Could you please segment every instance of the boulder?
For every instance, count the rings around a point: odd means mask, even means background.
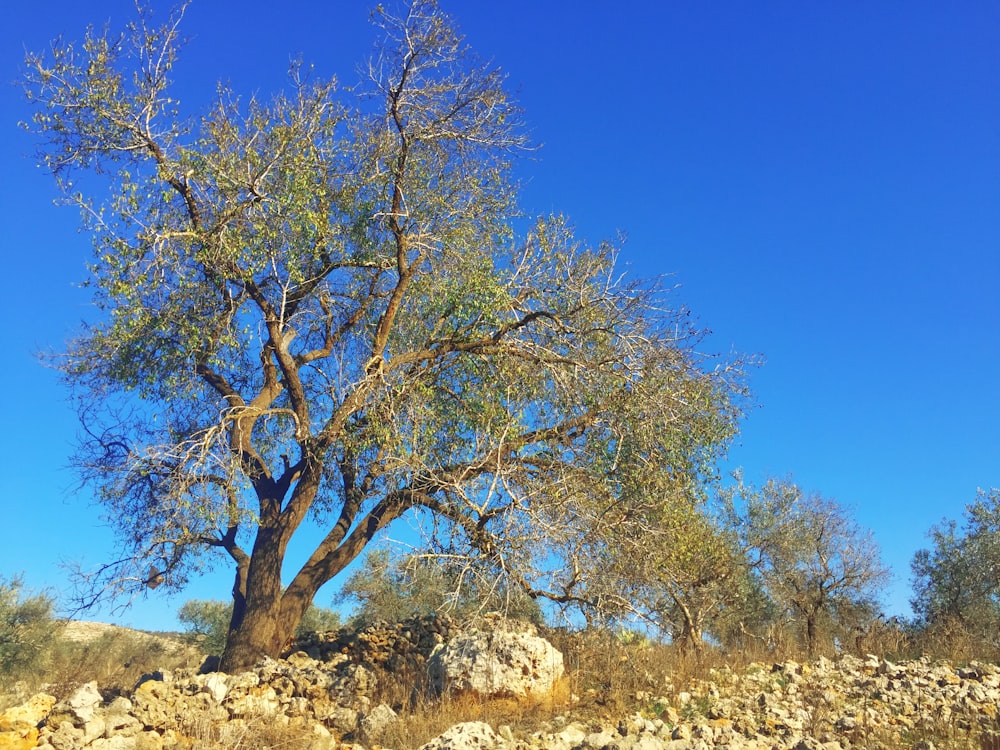
[[[386,731],[391,726],[398,721],[398,717],[395,711],[389,706],[385,704],[380,704],[360,720],[360,728],[362,736],[366,741],[380,738]]]
[[[27,702],[10,708],[0,713],[0,732],[6,732],[23,729],[36,728],[50,712],[56,703],[56,697],[43,693],[39,693],[30,698]]]
[[[542,697],[550,693],[558,680],[564,673],[563,656],[529,624],[503,620],[494,620],[489,627],[478,627],[460,634],[435,649],[428,663],[428,671],[432,685],[437,692],[470,692],[486,697]]]
[[[495,750],[500,745],[500,740],[490,725],[483,722],[464,722],[453,726],[431,741],[421,746],[420,750]]]

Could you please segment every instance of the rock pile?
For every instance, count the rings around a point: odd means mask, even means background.
[[[726,669],[715,671],[711,680],[697,682],[669,698],[642,694],[636,697],[643,710],[614,724],[573,721],[567,716],[556,717],[548,727],[519,742],[495,745],[506,750],[537,748],[549,750],[709,750],[718,747],[730,750],[848,750],[852,748],[909,748],[932,750],[940,737],[949,737],[953,747],[1000,748],[1000,666],[975,663],[959,670],[946,663],[932,663],[925,659],[898,664],[871,656],[865,659],[845,655],[834,661],[822,658],[811,664],[788,662],[769,666],[754,664],[739,673]]]
[[[551,689],[556,664],[561,675],[562,657],[529,626],[515,626],[502,622],[460,633],[448,617],[426,617],[392,625],[380,623],[355,633],[338,632],[311,636],[294,644],[293,651],[281,659],[265,659],[251,671],[235,675],[217,673],[197,674],[192,670],[164,671],[146,675],[130,694],[105,702],[96,683],[87,683],[58,704],[54,698],[40,693],[27,703],[0,714],[0,750],[48,747],[57,750],[172,750],[221,740],[220,733],[232,736],[261,721],[296,732],[297,747],[324,750],[340,747],[338,739],[377,740],[398,717],[389,705],[375,703],[374,696],[388,693],[386,682],[407,679],[410,692],[429,686],[429,661],[435,665],[433,685],[439,690],[479,690],[492,695],[536,695]],[[489,676],[488,681],[469,679],[469,674]],[[444,648],[452,635],[459,648]],[[536,664],[543,654],[545,665]]]
[[[428,615],[396,623],[378,622],[357,631],[344,630],[312,634],[293,643],[292,652],[301,651],[317,661],[327,661],[339,655],[347,656],[354,663],[367,664],[395,674],[414,674],[424,671],[427,660],[435,648],[449,640],[456,627],[455,621],[446,615]]]

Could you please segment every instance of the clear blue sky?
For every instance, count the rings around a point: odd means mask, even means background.
[[[591,4],[565,0],[442,1],[479,53],[505,68],[541,150],[519,168],[525,181],[523,204],[531,212],[563,211],[594,242],[623,230],[630,236],[622,259],[636,276],[673,275],[678,298],[713,332],[706,349],[760,353],[767,361],[751,380],[761,407],[750,415],[730,458],[754,482],[791,473],[802,487],[839,500],[873,531],[897,577],[885,603],[890,613],[909,614],[909,560],[934,522],[959,515],[979,487],[1000,486],[1000,3],[993,2],[932,3],[919,0],[839,3],[629,0]],[[0,90],[2,294],[6,310],[0,374],[6,428],[0,434],[0,575],[23,571],[33,587],[62,587],[60,560],[81,558],[93,564],[110,554],[110,541],[86,495],[73,495],[74,476],[65,469],[76,428],[75,416],[53,374],[38,365],[34,352],[58,348],[91,313],[81,282],[90,250],[72,209],[53,207],[54,184],[31,160],[32,140],[15,126],[28,115],[16,87]],[[366,1],[193,2],[184,28],[192,39],[176,71],[184,110],[196,114],[208,104],[218,78],[242,92],[270,93],[283,86],[290,56],[298,56],[349,84],[374,42]],[[88,22],[122,25],[133,13],[129,0],[55,1],[12,5],[0,30],[3,80],[16,80],[24,48],[38,50],[59,33],[77,39]],[[140,627],[169,629],[182,598],[142,602],[120,620]],[[192,587],[189,597],[225,598],[232,583],[226,570]]]

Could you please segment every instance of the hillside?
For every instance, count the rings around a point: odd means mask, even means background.
[[[512,689],[485,696],[470,689],[434,689],[428,668],[445,645],[465,636],[466,656],[481,646],[507,658],[516,650],[504,637],[538,641],[530,627],[489,621],[469,630],[443,618],[432,618],[319,635],[298,642],[284,659],[263,661],[254,670],[237,675],[199,674],[195,666],[150,671],[126,689],[92,680],[77,686],[47,686],[0,714],[0,749],[121,750],[294,747],[315,750],[394,748],[527,750],[532,747],[559,750],[678,750],[723,747],[732,750],[847,750],[851,748],[1000,748],[1000,667],[975,661],[961,666],[925,659],[896,662],[875,656],[842,655],[810,661],[753,662],[743,667],[688,668],[675,660],[673,673],[658,671],[655,646],[619,644],[601,652],[592,639],[553,636],[566,653],[559,655],[559,672],[565,660],[566,672],[553,686],[517,697]],[[108,646],[110,637],[148,646],[163,638],[82,622],[67,628],[67,636]],[[540,679],[538,663],[520,670],[531,679]]]

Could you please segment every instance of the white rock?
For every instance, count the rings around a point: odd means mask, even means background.
[[[364,737],[371,739],[377,738],[383,734],[389,726],[395,723],[398,719],[396,712],[386,704],[380,704],[362,718],[360,722],[361,731]]]
[[[454,725],[436,738],[421,746],[420,750],[494,750],[498,747],[500,740],[489,724],[482,722],[466,722]]]
[[[95,682],[89,682],[80,687],[56,708],[66,708],[76,719],[75,724],[91,722],[103,700]]]
[[[215,702],[221,703],[226,696],[229,690],[227,682],[226,675],[217,672],[202,676],[199,679],[202,685],[202,691],[211,695]]]
[[[472,631],[455,636],[450,642],[435,649],[428,666],[433,685],[439,692],[452,691],[477,693],[484,696],[501,696],[526,697],[530,695],[541,696],[549,693],[564,671],[563,656],[547,641],[537,635],[532,627],[501,622],[496,623],[496,628],[488,632]]]

